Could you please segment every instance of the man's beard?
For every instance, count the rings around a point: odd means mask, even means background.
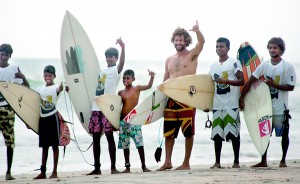
[[[184,46],[180,47],[179,48],[175,46],[175,49],[178,51],[182,51],[186,48]]]

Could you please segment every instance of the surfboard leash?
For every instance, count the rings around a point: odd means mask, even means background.
[[[93,144],[93,141],[86,150],[82,150],[80,147],[79,142],[78,144],[77,138],[75,132],[75,128],[74,123],[70,122],[71,126],[71,128],[73,136],[74,139],[71,139],[75,144],[85,162],[89,165],[93,166],[95,165],[91,164],[88,162],[83,154],[83,152],[84,152],[88,151]],[[68,116],[69,121],[70,120],[72,119],[72,121],[73,122],[74,122],[74,120],[73,107],[70,98],[69,101],[70,105],[71,109],[70,108],[72,118],[70,117],[70,114],[69,109],[67,105],[67,100],[66,93],[64,93],[64,98],[67,112]]]
[[[164,140],[164,138],[163,136],[161,140],[160,141],[160,136],[159,136],[161,131],[161,127],[163,120],[163,118],[161,118],[159,129],[158,134],[158,141],[160,146],[158,147],[157,148],[154,155],[155,159],[157,163],[161,161],[162,148],[162,144]]]

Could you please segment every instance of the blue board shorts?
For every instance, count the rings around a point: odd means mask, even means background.
[[[118,148],[121,149],[129,149],[130,147],[130,138],[132,138],[135,144],[136,148],[138,148],[142,146],[144,146],[143,141],[143,139],[141,125],[133,125],[121,120],[120,122],[119,137]]]
[[[275,128],[275,133],[276,137],[281,137],[284,129],[284,125],[283,122],[285,119],[285,115],[284,114],[280,115],[273,115],[272,118],[272,133]]]

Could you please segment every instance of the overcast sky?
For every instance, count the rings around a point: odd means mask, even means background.
[[[121,36],[126,45],[126,60],[164,60],[175,51],[170,39],[173,30],[179,26],[188,29],[192,28],[197,19],[206,40],[204,48],[199,60],[214,60],[218,58],[215,52],[215,42],[217,38],[222,36],[231,39],[231,50],[229,54],[234,58],[240,44],[245,41],[249,41],[261,57],[268,59],[269,57],[266,47],[267,41],[274,36],[280,36],[285,40],[287,49],[284,58],[291,62],[299,62],[300,24],[300,0],[294,0],[221,0],[186,0],[182,1],[174,0],[165,1],[161,0],[144,1],[140,0],[111,0],[107,1],[97,0],[23,0],[11,0],[7,1],[1,0],[0,14],[1,12],[0,43],[10,43],[14,50],[13,58],[60,58],[60,33],[64,15],[67,9],[77,18],[87,32],[100,60],[104,60],[104,52],[108,47],[115,46],[115,40]],[[192,38],[196,41],[195,33],[191,32]]]

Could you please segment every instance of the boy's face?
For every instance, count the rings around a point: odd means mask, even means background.
[[[216,47],[216,52],[219,57],[227,55],[227,54],[229,50],[229,48],[227,47],[225,42],[217,42]]]
[[[43,76],[44,78],[45,83],[46,81],[46,86],[51,85],[52,85],[55,78],[55,75],[47,72],[45,72]]]
[[[7,63],[10,58],[10,54],[8,54],[5,52],[1,51],[0,54],[0,61],[2,64]]]
[[[130,86],[131,86],[133,81],[134,81],[134,78],[130,75],[124,75],[123,78],[123,83],[125,87]]]
[[[118,59],[119,58],[117,58],[114,56],[108,56],[107,55],[106,60],[108,67],[115,66]]]

